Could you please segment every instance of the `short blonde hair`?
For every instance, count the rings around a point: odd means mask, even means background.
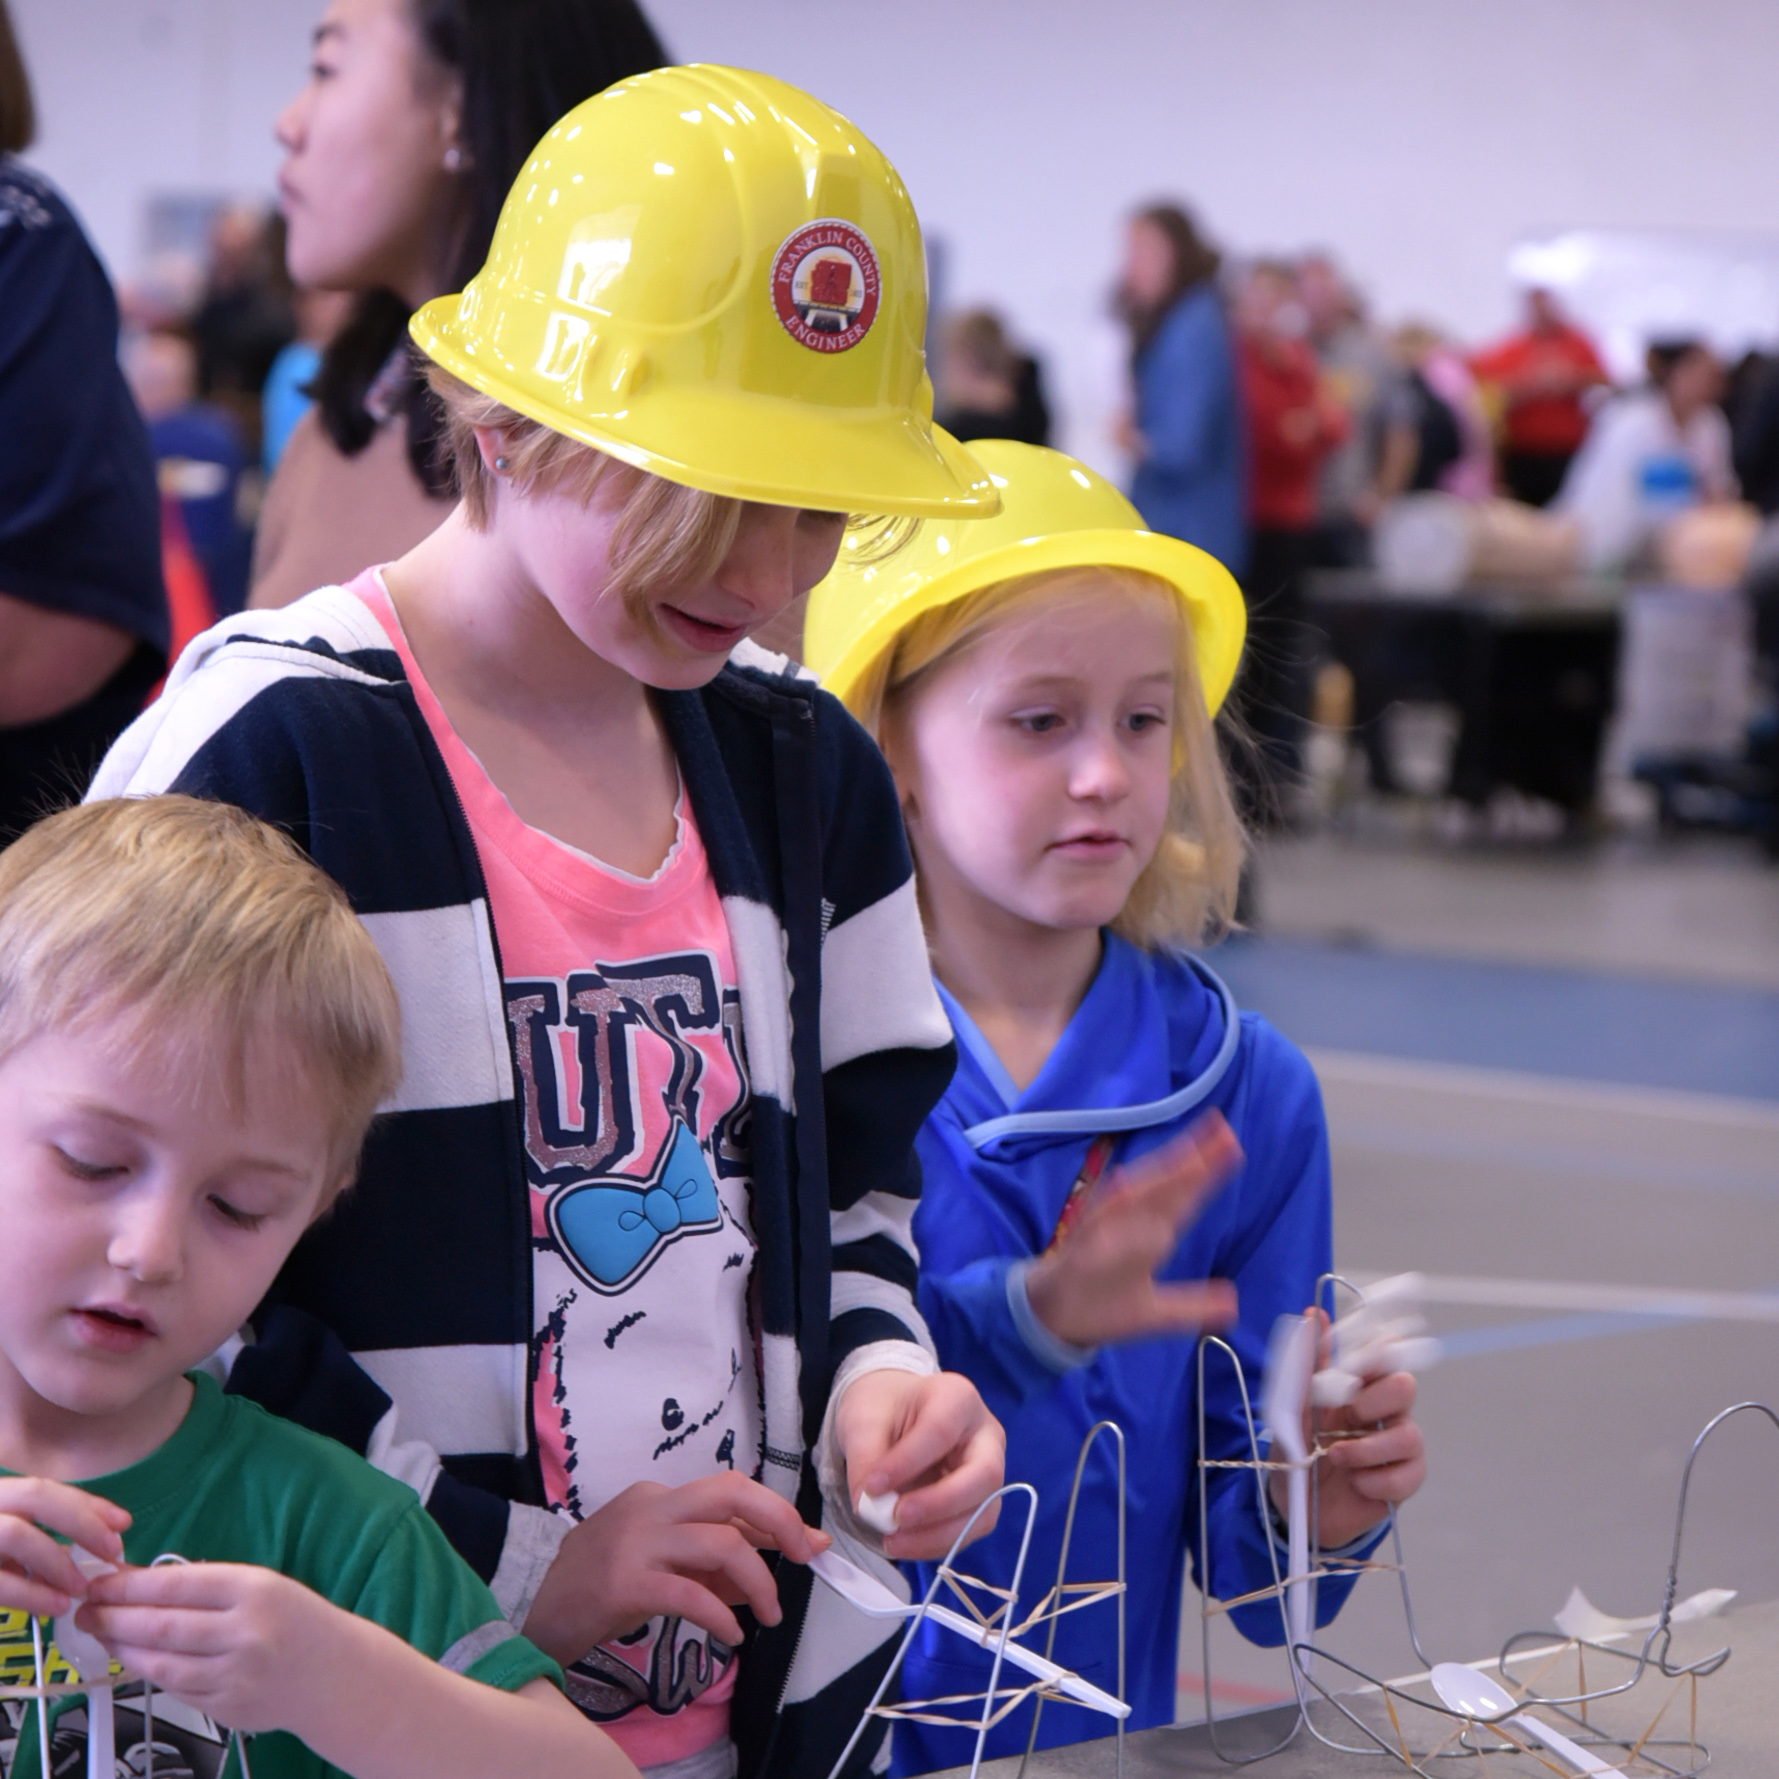
[[[401,1007],[378,947],[341,890],[284,835],[236,806],[177,795],[90,802],[41,820],[0,855],[0,1060],[41,1032],[121,1019],[144,1049],[165,1049],[194,1080],[219,1077],[237,1100],[245,1093],[243,1053],[252,1037],[275,1033],[292,1044],[330,1113],[335,1185],[345,1183],[378,1105],[393,1092],[401,1076]]]
[[[486,429],[500,434],[508,482],[519,494],[560,489],[586,502],[608,476],[619,475],[631,481],[613,537],[611,590],[635,613],[642,590],[655,585],[692,583],[714,573],[734,543],[744,503],[641,472],[519,413],[433,364],[428,371],[430,384],[444,407],[446,454],[453,466],[455,485],[472,527],[485,530],[491,514],[495,477],[483,459],[475,432]]]
[[[1110,591],[1164,599],[1176,616],[1174,659],[1174,743],[1168,824],[1158,849],[1138,877],[1112,930],[1145,950],[1206,944],[1232,929],[1246,845],[1214,725],[1207,709],[1191,627],[1177,592],[1160,578],[1131,569],[1090,566],[1051,571],[1002,581],[919,615],[867,669],[847,701],[853,713],[881,744],[886,720],[894,720],[935,670],[974,647],[1001,623],[1036,606],[1069,598],[1104,597]]]

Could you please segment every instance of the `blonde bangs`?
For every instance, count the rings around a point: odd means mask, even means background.
[[[245,1097],[245,1049],[260,1036],[287,1041],[327,1112],[342,1167],[349,1166],[379,1105],[393,1094],[401,1074],[401,1005],[375,942],[341,891],[289,838],[233,805],[170,794],[83,804],[40,821],[0,855],[0,1060],[42,1031],[117,1024],[121,1041],[134,1053],[163,1055],[191,1083],[216,1080],[236,1105]]]
[[[1226,773],[1216,728],[1207,709],[1193,634],[1178,592],[1158,577],[1125,568],[1084,566],[1005,580],[920,615],[873,661],[846,699],[851,712],[882,745],[885,720],[906,707],[921,682],[939,667],[975,647],[1010,617],[1046,603],[1105,596],[1109,588],[1140,597],[1160,597],[1174,613],[1174,738],[1169,821],[1154,856],[1139,875],[1112,930],[1143,949],[1210,944],[1232,929],[1247,843]]]

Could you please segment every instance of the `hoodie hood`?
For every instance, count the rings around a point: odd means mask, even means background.
[[[1108,930],[1101,963],[1087,994],[1035,1080],[1022,1093],[970,1016],[942,986],[938,989],[961,1050],[958,1071],[944,1102],[972,1149],[992,1160],[1013,1160],[1053,1145],[1079,1142],[1083,1136],[1131,1132],[1175,1122],[1212,1094],[1234,1060],[1240,1041],[1239,1015],[1231,992],[1201,960],[1179,951],[1151,958]]]

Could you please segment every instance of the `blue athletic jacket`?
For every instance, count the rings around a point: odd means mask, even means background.
[[[1229,1278],[1240,1290],[1240,1324],[1226,1336],[1240,1353],[1257,1409],[1267,1339],[1276,1316],[1305,1309],[1332,1257],[1328,1143],[1318,1084],[1303,1054],[1254,1014],[1239,1014],[1227,990],[1203,964],[1178,954],[1147,954],[1108,933],[1102,965],[1086,997],[1036,1080],[1021,1094],[965,1012],[944,996],[960,1044],[959,1072],[918,1139],[925,1184],[914,1227],[921,1254],[919,1301],[945,1365],[971,1377],[1008,1430],[1008,1480],[1035,1483],[1041,1502],[1021,1592],[1028,1611],[1055,1580],[1070,1481],[1081,1442],[1096,1420],[1115,1419],[1128,1439],[1128,1692],[1132,1728],[1173,1721],[1183,1568],[1189,1552],[1201,1583],[1194,1443],[1197,1423],[1195,1341],[1175,1336],[1107,1347],[1090,1356],[1057,1342],[1031,1315],[1018,1274],[1048,1243],[1094,1139],[1116,1134],[1113,1165],[1168,1142],[1212,1107],[1221,1111],[1243,1145],[1245,1164],[1210,1200],[1160,1276],[1167,1279]],[[1272,1584],[1271,1530],[1258,1504],[1252,1471],[1225,1471],[1209,1490],[1209,1592],[1226,1600]],[[1116,1475],[1112,1444],[1102,1437],[1087,1471],[1071,1549],[1070,1580],[1109,1581],[1116,1573]],[[912,1700],[985,1688],[990,1658],[942,1628],[924,1629],[908,1660],[902,1692]],[[1115,1607],[1102,1603],[1061,1618],[1055,1657],[1109,1691],[1116,1685]],[[895,1731],[894,1770],[914,1774],[969,1759],[970,1734],[904,1722]],[[1206,1418],[1213,1455],[1232,1456],[1247,1443],[1235,1379],[1214,1353],[1208,1358]],[[1024,1513],[1010,1500],[995,1533],[963,1554],[963,1572],[1003,1586],[1010,1584]],[[1076,1706],[1046,1705],[1040,1746],[1110,1734],[1111,1722]],[[1236,1611],[1236,1624],[1256,1643],[1283,1642],[1278,1606],[1266,1601]],[[1023,1751],[1031,1714],[1023,1707],[989,1736],[991,1755]],[[1327,1623],[1352,1587],[1322,1583],[1317,1616]],[[918,1596],[932,1580],[932,1565],[911,1566]]]

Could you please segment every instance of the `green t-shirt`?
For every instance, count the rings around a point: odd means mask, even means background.
[[[263,1565],[301,1582],[331,1602],[381,1625],[447,1667],[502,1690],[515,1691],[540,1676],[562,1681],[558,1666],[508,1626],[488,1589],[454,1552],[412,1489],[378,1471],[344,1446],[277,1418],[242,1397],[226,1395],[208,1375],[194,1374],[195,1398],[183,1424],[162,1448],[126,1470],[80,1485],[130,1510],[134,1521],[125,1536],[126,1559],[138,1566],[170,1553],[192,1560]],[[195,1779],[238,1772],[238,1761],[225,1759],[227,1734],[158,1691],[153,1697],[157,1775],[189,1769]],[[337,1773],[294,1736],[276,1732],[251,1738],[248,1753],[254,1779],[323,1779]],[[14,1700],[0,1717],[0,1776],[38,1779],[38,1734],[31,1713]],[[0,1611],[0,1685],[32,1684],[31,1624],[24,1613]],[[142,1736],[140,1701],[127,1693],[116,1701],[119,1767]],[[62,1748],[76,1729],[65,1720],[85,1704],[78,1698],[52,1711],[52,1765],[63,1771]],[[58,1654],[47,1677],[53,1684],[78,1678]],[[69,1770],[85,1775],[84,1749]]]

